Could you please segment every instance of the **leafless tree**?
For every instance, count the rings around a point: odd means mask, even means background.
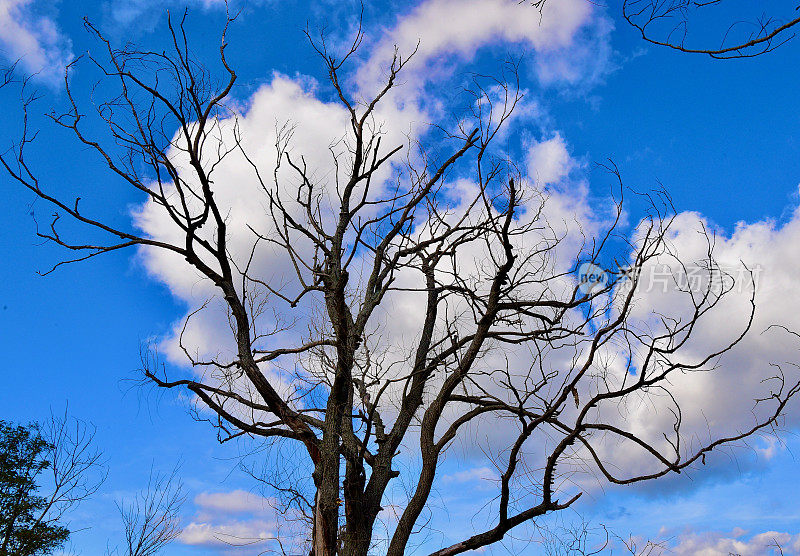
[[[47,504],[43,509],[41,519],[51,522],[58,522],[70,510],[96,493],[105,481],[107,473],[102,461],[102,452],[95,447],[96,430],[94,426],[78,419],[70,418],[66,409],[63,415],[52,414],[42,427],[42,437],[51,448],[48,456],[49,466],[47,470]]]
[[[766,378],[767,393],[757,403],[752,426],[699,440],[684,432],[681,407],[671,392],[671,378],[688,373],[714,372],[721,357],[736,346],[752,326],[755,302],[751,296],[741,327],[719,330],[719,344],[700,356],[687,354],[695,333],[733,289],[732,278],[715,262],[710,234],[701,289],[676,288],[689,315],[655,315],[645,326],[634,314],[641,275],[651,263],[670,256],[671,205],[653,195],[650,212],[632,234],[620,231],[624,187],[616,166],[606,166],[617,194],[616,212],[604,230],[571,249],[558,225],[548,218],[547,193],[536,189],[494,145],[521,97],[514,76],[487,82],[477,76],[469,111],[454,125],[433,129],[437,140],[385,146],[379,110],[397,87],[409,58],[396,51],[382,87],[370,98],[357,98],[341,83],[364,35],[359,30],[350,48],[337,55],[322,38],[310,40],[326,67],[331,89],[350,119],[339,143],[331,146],[329,168],[313,168],[291,148],[291,126],[279,128],[276,167],[264,167],[244,145],[235,106],[226,104],[238,78],[226,55],[225,32],[219,52],[224,77],[219,80],[193,56],[183,26],[170,23],[173,52],[116,48],[89,23],[105,54],[89,58],[103,79],[97,95],[116,85],[116,93],[103,103],[95,98],[96,116],[108,125],[109,138],[90,136],[82,103],[65,79],[71,109],[50,118],[103,160],[117,180],[159,208],[180,234],[180,241],[166,241],[91,213],[42,184],[25,155],[36,134],[27,124],[16,150],[0,159],[11,177],[58,212],[40,236],[77,254],[63,262],[74,262],[131,247],[169,251],[213,284],[225,306],[237,355],[229,360],[202,358],[184,350],[195,372],[174,378],[151,354],[145,357],[144,377],[159,388],[189,391],[203,408],[198,417],[213,414],[221,441],[247,436],[297,448],[296,481],[271,481],[297,516],[307,518],[311,555],[365,555],[376,549],[376,525],[391,504],[398,521],[385,525],[387,540],[381,551],[392,556],[404,555],[427,515],[438,468],[450,446],[472,428],[486,426],[507,432],[486,453],[498,472],[491,525],[432,553],[438,556],[459,554],[501,541],[512,529],[573,505],[582,492],[568,483],[575,464],[590,466],[607,482],[624,485],[652,480],[702,464],[710,452],[775,426],[799,386],[778,371]],[[220,163],[238,156],[260,185],[260,198],[273,224],[268,230],[249,226],[253,244],[244,259],[230,248],[228,210],[215,195]],[[390,318],[390,300],[404,294],[421,298],[418,330],[401,345],[388,345],[380,330]],[[655,441],[632,432],[623,419],[629,403],[664,403],[673,418]],[[650,457],[647,470],[630,473],[608,461],[598,449],[609,441],[624,444]],[[146,523],[172,523],[177,495],[144,498]],[[284,258],[292,276],[257,275],[251,262],[264,248]],[[589,291],[574,279],[576,268],[583,262],[604,267],[610,280]],[[452,177],[469,174],[476,189],[456,203],[447,193]],[[63,214],[94,232],[92,240],[68,238],[58,225]],[[139,539],[153,528],[131,520],[130,549],[136,555]],[[407,500],[389,501],[390,486],[399,480],[409,487]],[[507,354],[526,351],[524,364]]]
[[[160,474],[151,469],[147,487],[131,500],[116,502],[124,525],[125,533],[124,556],[154,556],[181,534],[180,511],[185,499],[182,483],[177,476],[177,469],[166,475]]]

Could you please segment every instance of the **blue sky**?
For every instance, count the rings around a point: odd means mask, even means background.
[[[720,61],[649,47],[620,18],[616,7],[593,7],[581,35],[561,53],[574,65],[567,74],[548,77],[540,62],[541,53],[523,41],[490,35],[466,54],[444,50],[437,56],[447,67],[423,89],[431,101],[462,84],[468,71],[491,72],[504,55],[523,56],[521,76],[535,114],[519,123],[508,143],[523,158],[525,149],[552,141],[566,157],[552,179],[568,188],[588,187],[590,204],[606,197],[612,182],[593,165],[612,157],[628,185],[642,191],[664,184],[679,211],[703,219],[717,229],[728,257],[762,254],[771,276],[778,276],[764,301],[766,323],[795,317],[790,284],[798,269],[794,228],[800,181],[800,71],[800,42],[794,41],[767,55],[747,60]],[[69,403],[70,413],[98,426],[97,444],[105,453],[110,476],[100,493],[72,516],[74,523],[87,529],[73,535],[75,553],[98,554],[122,538],[114,503],[145,485],[151,466],[167,471],[179,465],[189,496],[185,521],[210,527],[268,527],[272,516],[252,510],[259,500],[242,492],[258,488],[237,467],[237,455],[247,446],[217,445],[211,426],[193,421],[176,395],[137,388],[128,380],[140,365],[140,343],[167,337],[187,311],[187,299],[176,293],[157,265],[130,252],[111,254],[40,277],[64,253],[37,240],[31,212],[45,218],[52,210],[1,176],[5,224],[0,232],[1,281],[6,285],[0,298],[0,327],[5,357],[0,418],[20,421],[37,420]],[[788,418],[784,444],[758,452],[737,450],[692,478],[639,489],[596,491],[576,508],[583,517],[620,535],[666,540],[677,547],[729,547],[769,531],[799,535],[796,426],[797,415]],[[163,45],[166,9],[180,14],[183,3],[155,0],[45,3],[40,1],[0,0],[0,55],[23,58],[19,69],[42,72],[35,81],[41,92],[40,113],[66,102],[55,75],[62,61],[96,47],[83,30],[81,18],[88,16],[116,41],[130,39],[149,45]],[[302,35],[302,27],[325,25],[336,38],[351,30],[359,10],[356,3],[264,2],[250,4],[231,32],[229,55],[241,76],[236,98],[245,104],[260,87],[273,85],[276,73],[294,82],[324,81],[323,69]],[[110,183],[98,160],[38,117],[46,132],[32,158],[44,181],[60,192],[85,191],[87,207],[104,209],[116,221],[125,222],[142,199]],[[476,499],[481,499],[480,465],[466,452],[445,464],[439,494],[449,511],[435,523],[444,536],[466,528]],[[214,56],[223,12],[211,1],[190,3],[189,30],[199,55]],[[364,7],[365,29],[374,46],[412,17],[415,7],[399,2],[380,2]],[[0,135],[4,150],[19,132],[18,89],[0,90],[5,115]],[[218,545],[176,542],[163,553],[170,555],[223,553]],[[766,344],[763,353],[788,354],[789,344]],[[80,72],[75,78],[78,92],[89,92]],[[322,84],[312,93],[325,100],[331,93]],[[539,554],[537,546],[527,546],[524,554]],[[746,237],[733,237],[738,228]]]

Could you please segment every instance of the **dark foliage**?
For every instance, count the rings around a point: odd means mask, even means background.
[[[49,503],[48,498],[39,494],[40,486],[38,482],[42,473],[53,465],[50,459],[55,447],[43,438],[38,425],[21,426],[0,420],[0,556],[30,556],[51,553],[66,542],[70,534],[69,530],[61,524],[46,519]]]

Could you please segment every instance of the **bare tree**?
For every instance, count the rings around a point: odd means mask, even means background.
[[[438,556],[459,554],[501,541],[512,529],[573,505],[582,493],[567,482],[575,462],[595,469],[606,482],[625,485],[657,479],[704,463],[708,453],[774,427],[800,385],[786,380],[780,369],[765,380],[768,392],[758,400],[752,426],[699,440],[684,433],[682,408],[671,392],[671,378],[687,373],[714,372],[721,357],[736,346],[752,326],[755,302],[751,296],[741,328],[720,330],[719,344],[699,356],[688,353],[695,333],[734,289],[733,279],[715,262],[710,235],[701,289],[676,287],[689,314],[656,315],[644,325],[634,313],[641,276],[651,263],[668,257],[680,266],[669,244],[673,207],[652,196],[651,211],[631,235],[620,231],[624,187],[616,166],[606,166],[618,192],[616,212],[606,229],[572,250],[547,212],[547,194],[525,179],[507,157],[492,147],[521,97],[512,67],[508,78],[484,81],[477,77],[469,112],[455,125],[432,131],[437,142],[385,145],[379,109],[396,87],[409,58],[396,51],[382,87],[370,98],[351,96],[342,79],[363,38],[360,29],[350,48],[340,54],[329,51],[324,38],[310,40],[326,67],[332,91],[350,118],[342,140],[330,149],[330,168],[313,168],[291,149],[291,126],[278,132],[276,167],[265,167],[246,149],[234,106],[225,105],[238,77],[226,56],[225,32],[219,52],[224,78],[218,79],[192,55],[183,25],[170,24],[172,53],[115,47],[88,22],[105,55],[88,59],[101,72],[102,92],[116,85],[116,95],[95,105],[111,139],[91,137],[85,123],[89,116],[65,79],[71,109],[50,119],[100,156],[116,179],[161,210],[181,238],[173,242],[115,224],[113,219],[84,211],[76,200],[59,197],[40,181],[25,155],[36,135],[27,125],[15,150],[0,159],[10,177],[58,211],[52,222],[37,234],[76,253],[70,263],[131,247],[169,251],[212,284],[225,304],[236,355],[229,360],[201,358],[184,349],[195,372],[174,378],[151,356],[145,357],[144,377],[157,387],[190,391],[202,406],[201,419],[210,411],[222,441],[247,436],[299,449],[292,482],[271,481],[296,515],[307,519],[311,555],[368,555],[376,546],[375,530],[396,479],[409,486],[408,498],[395,505],[397,524],[386,525],[385,554],[401,556],[426,518],[438,468],[451,444],[473,427],[490,426],[507,432],[489,454],[498,471],[492,521],[486,528],[432,553]],[[234,156],[250,169],[272,223],[268,230],[248,225],[253,243],[243,259],[230,248],[228,210],[216,196],[219,165]],[[380,330],[388,322],[390,299],[412,294],[421,300],[418,330],[401,345],[388,345]],[[673,417],[655,439],[636,434],[622,419],[629,404],[659,402]],[[599,447],[611,442],[623,443],[649,457],[647,470],[629,473],[606,460]],[[176,494],[143,501],[147,524],[173,523]],[[257,275],[251,262],[263,248],[282,256],[292,276]],[[603,267],[609,280],[588,290],[573,277],[581,262]],[[67,238],[58,228],[62,214],[96,232],[92,240]],[[475,189],[456,203],[447,194],[451,178],[468,174]],[[159,529],[130,519],[132,555],[144,533]],[[609,353],[624,363],[618,369],[609,363]],[[525,350],[525,362],[506,355]],[[404,465],[409,456],[419,465]]]
[[[42,426],[42,437],[52,447],[48,459],[50,464],[47,470],[49,487],[46,505],[42,513],[42,518],[51,521],[60,521],[67,512],[96,493],[108,477],[102,461],[102,452],[95,447],[96,427],[79,419],[69,418],[66,407],[63,415],[53,414]]]
[[[151,469],[147,487],[130,501],[118,501],[117,506],[124,524],[125,534],[124,556],[152,556],[159,553],[162,549],[176,539],[181,534],[180,511],[185,499],[182,483],[177,476],[177,468],[168,475],[162,475]]]

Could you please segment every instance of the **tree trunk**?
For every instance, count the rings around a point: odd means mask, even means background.
[[[363,466],[349,461],[346,467],[346,476],[343,484],[346,527],[340,556],[367,556],[371,544],[372,530],[376,513],[373,505],[367,498],[364,491],[365,483],[365,474]]]
[[[315,499],[315,503],[313,519],[312,546],[310,556],[335,556],[336,552],[337,524],[337,519],[333,519],[333,525],[331,525],[330,515],[330,510],[324,507],[320,490],[318,490]]]

